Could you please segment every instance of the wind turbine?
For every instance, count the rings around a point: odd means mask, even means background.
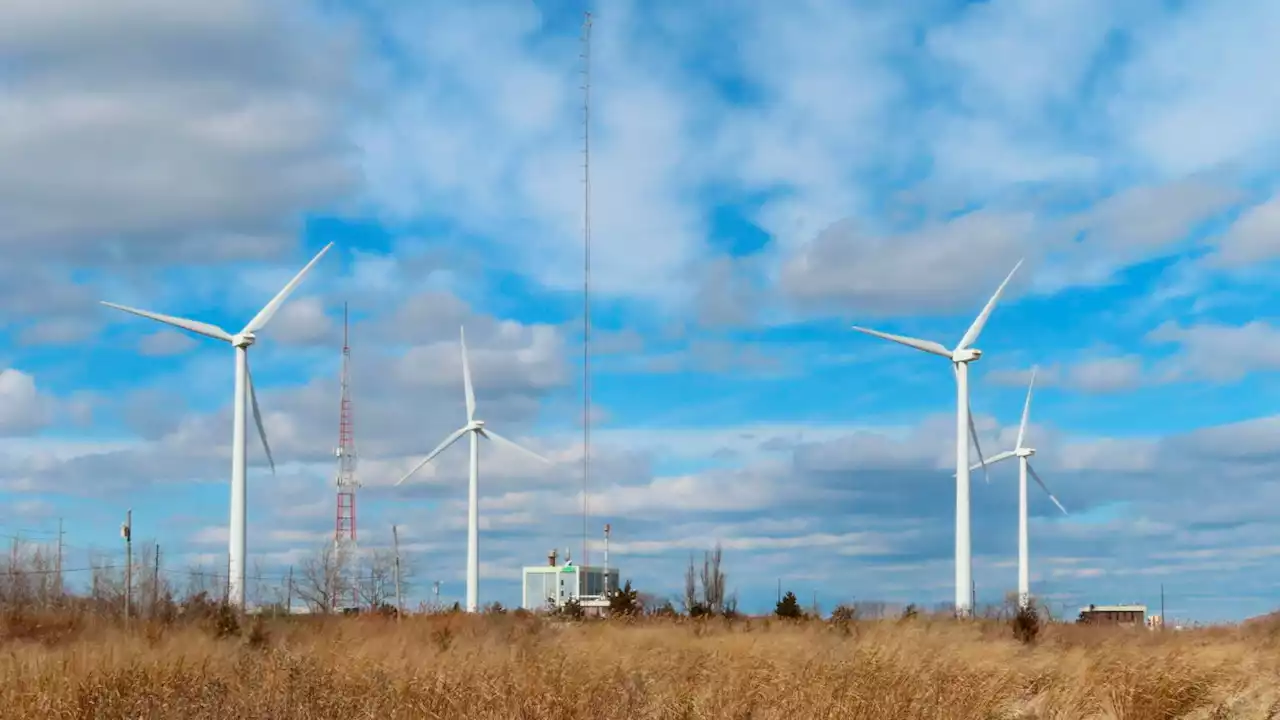
[[[245,596],[246,500],[246,427],[245,408],[246,388],[251,405],[255,423],[273,474],[275,468],[248,365],[247,349],[256,342],[256,333],[263,329],[308,272],[332,246],[332,242],[327,245],[235,336],[220,327],[208,323],[160,314],[100,300],[103,305],[229,343],[235,348],[235,366],[229,536],[229,602],[233,607],[243,608]]]
[[[938,342],[917,339],[854,326],[855,330],[946,358],[952,363],[957,385],[955,569],[955,607],[958,615],[968,615],[972,609],[971,529],[970,524],[970,467],[966,429],[971,436],[981,458],[982,454],[975,427],[969,412],[968,364],[980,358],[983,352],[973,347],[1005,288],[1022,263],[1020,259],[995,292],[954,349],[949,350]]]
[[[478,492],[479,450],[478,437],[484,437],[520,451],[548,464],[549,460],[525,448],[487,428],[484,421],[475,419],[475,401],[465,343],[465,329],[461,329],[462,366],[467,414],[467,423],[449,435],[417,465],[396,482],[397,487],[465,434],[470,436],[470,463],[469,486],[466,611],[475,613],[478,609],[478,579],[479,571],[478,548]]]
[[[1037,451],[1023,445],[1029,418],[1029,413],[1036,372],[1033,368],[1023,412],[1014,450],[1002,452],[970,468],[987,467],[1009,458],[1017,457],[1019,461],[1019,524],[1018,547],[1019,556],[1018,575],[1018,585],[1019,607],[1024,608],[1028,606],[1030,596],[1029,587],[1029,556],[1027,478],[1028,473],[1065,515],[1066,510],[1031,466],[1028,459]]]

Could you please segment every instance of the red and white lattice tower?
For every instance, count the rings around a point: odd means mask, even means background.
[[[355,474],[357,455],[353,433],[353,422],[350,389],[350,349],[348,339],[348,327],[347,308],[344,303],[344,309],[339,440],[335,453],[337,460],[336,488],[337,492],[335,531],[335,554],[341,584],[331,596],[335,611],[344,607],[358,607],[356,493],[359,483]]]

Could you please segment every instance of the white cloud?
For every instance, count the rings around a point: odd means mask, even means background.
[[[1205,5],[1187,6],[1134,26],[1130,32],[1133,52],[1118,73],[1115,95],[1105,109],[1123,146],[1149,169],[1178,176],[1233,163],[1265,163],[1276,150],[1274,129],[1280,119],[1280,92],[1269,86],[1260,88],[1255,81],[1259,70],[1280,60],[1280,53],[1268,39],[1280,21],[1280,10],[1267,0],[1252,0],[1235,5],[1230,13]]]
[[[149,334],[143,337],[139,344],[139,352],[146,356],[159,356],[176,355],[184,353],[196,346],[196,341],[189,335],[178,331],[165,329],[154,333]]]
[[[829,302],[849,312],[880,314],[910,314],[984,303],[1023,252],[1023,245],[1032,226],[1032,217],[973,213],[950,222],[931,225],[905,235],[876,237],[861,234],[851,220],[830,226],[786,262],[781,275],[782,289],[790,296],[801,303]]]
[[[1166,321],[1147,335],[1147,340],[1156,343],[1171,343],[1179,346],[1179,353],[1171,358],[1165,371],[1168,378],[1206,378],[1220,382],[1237,381],[1250,372],[1280,368],[1280,331],[1265,322],[1254,320],[1239,326],[1232,326],[1208,323],[1184,327],[1172,321]]]
[[[1068,371],[1067,383],[1071,386],[1086,392],[1105,393],[1128,390],[1137,386],[1142,381],[1143,369],[1141,358],[1133,356],[1091,359],[1071,366]]]
[[[567,38],[548,44],[536,38],[539,20],[535,6],[503,3],[464,8],[440,2],[396,8],[379,19],[388,38],[407,59],[356,135],[363,152],[369,199],[391,219],[409,218],[421,214],[425,201],[447,209],[451,218],[467,230],[492,236],[505,250],[488,258],[518,268],[556,287],[577,287],[581,220],[580,149],[573,139],[581,127],[575,43]],[[689,103],[667,79],[664,62],[654,46],[639,47],[630,31],[629,6],[618,2],[595,21],[592,175],[594,283],[600,293],[651,296],[671,288],[647,279],[674,276],[694,257],[703,228],[695,208],[682,199],[698,160]]]
[[[271,337],[285,344],[313,344],[333,341],[337,327],[327,314],[321,297],[307,297],[293,298],[281,308],[271,325]]]
[[[1280,254],[1280,196],[1275,196],[1244,211],[1225,234],[1217,242],[1216,253],[1209,257],[1209,262],[1218,266],[1233,267],[1246,266],[1271,259]]]
[[[207,8],[174,8],[143,0],[104,4],[78,0],[53,5],[22,0],[6,6],[0,40],[0,56],[11,68],[0,104],[0,152],[10,160],[0,172],[0,213],[8,256],[114,261],[128,258],[151,264],[159,258],[259,256],[281,250],[294,213],[329,202],[352,186],[340,125],[346,80],[337,68],[349,67],[344,40],[300,4],[266,7],[239,0]]]
[[[18,435],[30,433],[43,427],[50,420],[52,409],[51,400],[40,393],[32,375],[13,368],[0,369],[0,435]]]
[[[199,545],[215,545],[227,543],[229,538],[229,531],[227,526],[211,526],[197,529],[188,536],[187,541]]]

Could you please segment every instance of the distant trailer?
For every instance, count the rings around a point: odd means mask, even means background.
[[[1108,625],[1122,625],[1145,626],[1147,609],[1146,605],[1091,605],[1081,608],[1078,621],[1085,624]]]

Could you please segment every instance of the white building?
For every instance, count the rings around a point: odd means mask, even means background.
[[[584,608],[599,610],[607,606],[605,593],[619,588],[619,569],[594,566],[578,566],[569,561],[557,565],[555,551],[548,555],[548,564],[524,567],[522,574],[522,608],[529,610],[544,610],[550,607],[561,607],[572,598],[577,598]]]

